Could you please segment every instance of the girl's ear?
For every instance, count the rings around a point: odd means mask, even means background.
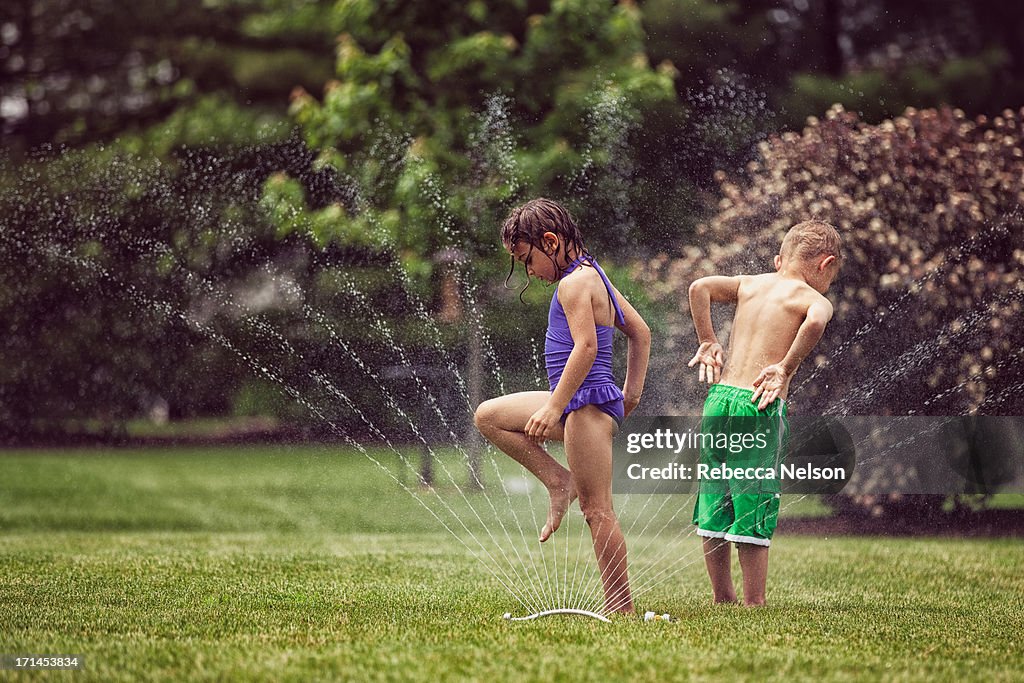
[[[549,255],[554,254],[557,252],[559,244],[559,238],[555,233],[548,231],[543,234],[541,239],[544,251]]]
[[[777,271],[781,269],[782,261],[781,255],[776,254],[773,261],[776,271]]]

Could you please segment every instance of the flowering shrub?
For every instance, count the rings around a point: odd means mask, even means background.
[[[1019,321],[1024,292],[1020,271],[1024,261],[1024,157],[1021,127],[1024,111],[1005,110],[999,117],[968,119],[959,109],[906,110],[903,116],[872,126],[836,105],[821,119],[811,118],[802,133],[787,132],[760,143],[758,159],[749,163],[745,178],[716,173],[721,192],[717,214],[699,226],[697,244],[680,246],[680,253],[658,255],[640,275],[655,298],[679,299],[679,314],[670,321],[668,347],[677,357],[669,374],[673,382],[695,383],[685,363],[696,346],[686,300],[687,284],[704,275],[768,272],[787,228],[812,217],[835,224],[844,238],[845,265],[829,293],[836,311],[824,337],[794,380],[790,394],[797,410],[835,414],[1019,414],[1024,406],[1024,352]],[[670,410],[694,411],[697,405],[673,405]],[[719,325],[720,335],[727,333],[728,322]]]

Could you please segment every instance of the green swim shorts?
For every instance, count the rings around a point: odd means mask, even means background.
[[[784,443],[788,429],[785,401],[777,399],[761,412],[751,400],[753,391],[727,385],[717,384],[711,386],[703,411],[701,438],[701,455],[698,471],[699,484],[693,516],[698,535],[735,542],[769,546],[777,523],[781,492],[779,466],[784,455]]]

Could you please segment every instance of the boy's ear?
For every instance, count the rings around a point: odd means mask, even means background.
[[[541,238],[545,253],[551,254],[556,253],[559,245],[559,238],[555,233],[548,231],[543,234]]]
[[[833,255],[827,255],[820,263],[818,268],[819,272],[823,272],[830,267],[836,262],[836,257]]]
[[[781,269],[782,262],[782,258],[780,254],[775,255],[773,263],[777,272]]]

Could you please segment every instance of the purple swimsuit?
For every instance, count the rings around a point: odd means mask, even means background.
[[[597,341],[597,355],[587,376],[568,404],[561,418],[563,425],[569,413],[589,404],[593,404],[612,417],[620,424],[624,418],[623,394],[616,384],[612,371],[613,326],[596,325]],[[551,302],[545,342],[545,363],[551,391],[556,388],[574,344],[564,310],[558,299],[557,287]],[[615,296],[609,279],[592,256],[585,254],[572,261],[559,277],[565,277],[583,263],[592,266],[602,279],[614,306],[617,320],[625,324],[624,316]]]

